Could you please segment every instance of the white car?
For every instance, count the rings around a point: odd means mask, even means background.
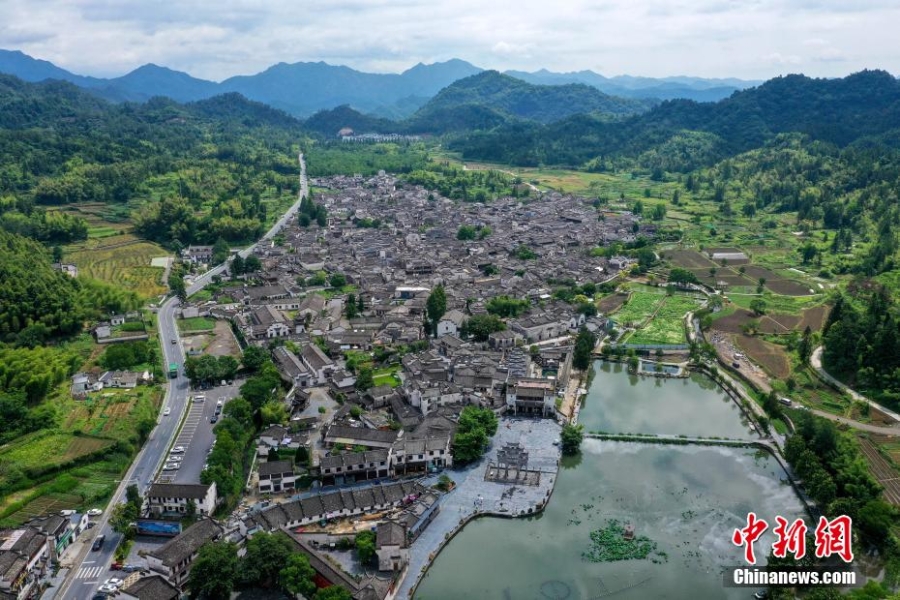
[[[107,594],[115,594],[118,592],[118,588],[116,586],[108,585],[101,585],[98,589],[99,592]]]
[[[176,463],[166,463],[163,468],[164,471],[169,471],[176,470],[180,468],[180,464]]]
[[[170,453],[175,454],[179,454],[184,452],[185,448],[182,446],[174,446],[170,452]]]
[[[179,455],[174,455],[176,456],[171,456],[168,460],[173,463],[181,462],[183,459],[183,457]]]
[[[90,509],[87,513],[88,516],[98,516],[102,514],[102,509],[98,509],[94,508],[96,509]]]
[[[164,416],[169,416],[171,412],[171,408],[167,407],[164,411]]]
[[[123,580],[119,578],[110,578],[104,581],[104,585],[107,585],[117,587],[121,586],[123,582]]]

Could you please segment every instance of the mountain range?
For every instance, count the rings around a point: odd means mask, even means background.
[[[421,63],[399,74],[366,73],[344,66],[336,66],[321,62],[278,63],[255,75],[235,76],[218,83],[193,77],[189,74],[149,63],[121,77],[101,78],[78,75],[43,60],[33,58],[19,51],[0,50],[0,73],[10,74],[30,82],[57,79],[70,82],[108,100],[115,102],[130,101],[143,102],[154,96],[164,96],[180,102],[196,101],[224,93],[237,92],[250,99],[265,103],[299,117],[306,117],[318,111],[347,105],[360,112],[392,119],[402,119],[410,116],[441,90],[459,80],[485,71],[459,58],[427,65]],[[536,85],[559,85],[578,84],[592,87],[608,95],[634,99],[659,99],[683,98],[701,101],[716,101],[759,82],[734,79],[707,79],[687,77],[673,77],[660,79],[624,76],[608,78],[591,71],[560,73],[541,70],[531,73],[508,70],[508,76]]]

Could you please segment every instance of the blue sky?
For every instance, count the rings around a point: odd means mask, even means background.
[[[150,61],[208,79],[221,80],[233,75],[256,73],[277,62],[324,61],[374,72],[399,72],[415,64],[460,58],[484,68],[567,71],[589,69],[607,75],[625,74],[651,76],[682,75],[763,79],[781,74],[801,72],[814,76],[840,76],[866,68],[881,68],[900,75],[900,45],[894,42],[895,28],[900,21],[900,3],[896,0],[521,0],[514,2],[503,0],[293,0],[2,0],[0,48],[18,49],[81,74],[116,77]]]

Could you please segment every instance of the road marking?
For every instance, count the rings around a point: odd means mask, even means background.
[[[104,567],[99,566],[94,567],[84,567],[80,568],[76,575],[76,579],[86,579],[95,577],[99,576]]]

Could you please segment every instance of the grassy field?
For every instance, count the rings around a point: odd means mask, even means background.
[[[659,306],[665,299],[665,295],[638,291],[631,293],[627,302],[612,315],[613,320],[617,323],[625,325],[629,324],[636,327],[643,323],[656,311]]]
[[[697,302],[691,298],[683,296],[676,295],[670,297],[666,297],[664,303],[660,306],[652,320],[645,326],[641,328],[627,340],[628,343],[652,345],[661,344],[686,344],[686,336],[684,326],[684,318],[687,313],[699,307]]]
[[[190,332],[193,331],[203,331],[215,329],[216,320],[205,317],[195,317],[193,318],[182,319],[178,320],[178,326],[180,331]]]
[[[401,386],[401,380],[397,374],[401,368],[399,365],[389,367],[376,370],[373,373],[373,381],[376,386],[384,385],[388,385],[394,388]]]

